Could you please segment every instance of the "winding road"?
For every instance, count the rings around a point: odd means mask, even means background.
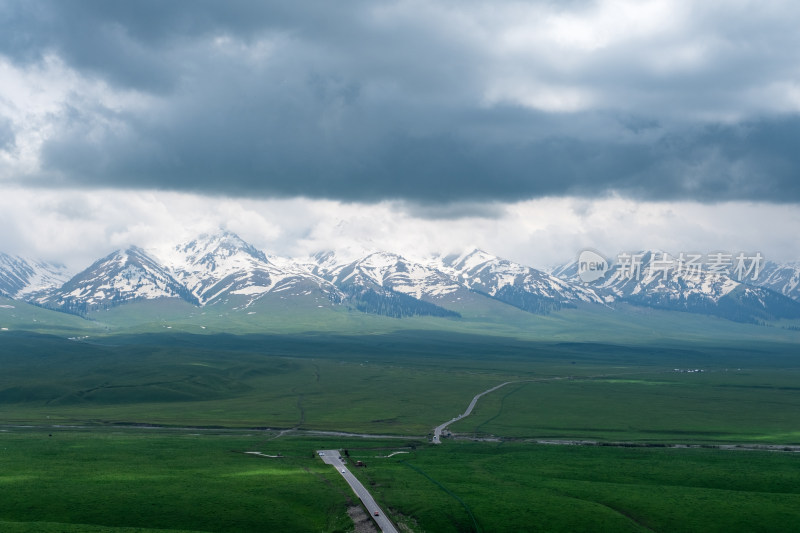
[[[474,396],[465,412],[450,420],[434,428],[434,435],[432,441],[435,444],[441,444],[441,433],[450,425],[470,415],[476,404],[479,398],[500,388],[512,383],[516,383],[519,381],[508,381],[484,391]]]

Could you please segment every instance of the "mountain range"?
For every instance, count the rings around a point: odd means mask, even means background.
[[[793,271],[791,264],[783,265],[767,262],[757,271],[737,273],[732,257],[726,257],[730,264],[713,263],[720,258],[714,254],[704,257],[698,254],[686,259],[683,254],[677,257],[659,250],[646,250],[637,253],[624,254],[625,260],[610,264],[605,275],[590,285],[608,302],[621,301],[639,306],[712,315],[740,322],[760,322],[783,318],[790,319],[798,318],[797,267]],[[576,283],[580,282],[577,261],[572,261],[555,269],[552,274]]]
[[[800,317],[800,263],[779,264],[767,262],[760,274],[741,281],[729,273],[664,268],[665,258],[675,259],[659,251],[644,251],[635,255],[638,259],[636,275],[622,264],[610,265],[604,277],[590,284],[580,281],[577,262],[568,262],[549,273],[473,249],[460,255],[438,256],[415,262],[393,252],[377,251],[356,259],[346,258],[335,251],[320,252],[310,258],[292,259],[269,255],[229,232],[204,235],[165,251],[149,251],[134,247],[115,251],[71,277],[62,265],[0,254],[0,295],[43,307],[82,316],[137,301],[178,300],[199,308],[216,305],[245,310],[260,301],[303,302],[317,307],[344,306],[366,313],[393,317],[426,316],[458,318],[465,309],[501,304],[542,315],[582,305],[611,310],[619,304],[712,315],[736,321],[756,323]]]

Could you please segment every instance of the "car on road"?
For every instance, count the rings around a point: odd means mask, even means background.
[[[346,469],[342,468],[341,471],[341,473],[346,473]]]
[[[377,511],[374,511],[374,516],[379,516],[379,511],[375,510]]]

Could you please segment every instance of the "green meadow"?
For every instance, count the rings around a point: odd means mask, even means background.
[[[218,430],[14,428],[0,431],[0,495],[0,530],[15,532],[109,531],[119,533],[134,531],[353,531],[346,508],[358,503],[338,473],[318,458],[313,450],[332,447],[347,450],[349,464],[361,459],[366,468],[350,467],[384,507],[391,519],[412,531],[510,531],[789,531],[796,522],[800,498],[800,472],[797,454],[739,450],[581,446],[551,446],[517,442],[450,442],[437,447],[415,439],[376,439],[281,437],[275,432]],[[248,450],[279,457],[256,456]]]
[[[451,442],[444,445],[377,460],[372,453],[350,452],[352,457],[367,462],[368,468],[355,470],[379,501],[386,501],[399,517],[412,517],[426,531],[447,532],[470,531],[500,532],[537,531],[591,532],[596,531],[631,532],[664,531],[706,532],[756,531],[767,532],[795,530],[800,506],[800,460],[796,454],[732,450],[604,447],[598,446],[553,446],[519,443]]]
[[[195,334],[179,330],[70,338],[21,330],[2,332],[0,345],[0,531],[350,531],[354,525],[346,512],[354,497],[339,474],[316,458],[314,449],[341,448],[369,465],[355,470],[395,522],[412,531],[785,531],[798,522],[800,471],[797,452],[715,449],[716,444],[774,445],[781,449],[800,444],[800,364],[792,331],[780,330],[770,341],[754,335],[728,340],[724,334],[634,342],[634,334],[619,343],[528,338],[407,327],[364,335],[319,332],[287,334]],[[512,383],[480,399],[472,415],[450,427],[462,439],[446,438],[439,447],[428,443],[432,427],[463,412],[474,395],[507,380]],[[598,446],[541,445],[536,440],[597,440]],[[394,438],[313,435],[316,430]],[[249,450],[280,458],[254,457]],[[703,447],[671,448],[676,443]]]
[[[348,505],[352,505],[349,488],[335,471],[314,457],[319,441],[282,441],[275,454],[281,453],[281,458],[267,458],[244,453],[262,449],[271,435],[142,431],[94,431],[15,429],[0,432],[0,530],[4,531],[210,531],[229,532],[252,531],[346,531],[353,525],[346,513]]]
[[[713,368],[702,372],[669,371],[582,379],[564,379],[512,384],[481,400],[471,416],[450,427],[454,432],[480,436],[497,435],[520,438],[588,439],[677,443],[723,443],[800,443],[800,370]]]
[[[32,334],[5,334],[0,352],[0,419],[9,424],[143,425],[248,428],[255,427],[286,428],[416,436],[426,436],[434,426],[463,412],[473,395],[505,381],[514,382],[481,399],[472,416],[452,425],[452,430],[470,435],[524,438],[587,438],[603,440],[653,440],[671,442],[754,442],[797,443],[800,426],[799,364],[792,344],[744,344],[699,348],[687,346],[626,346],[592,343],[546,343],[437,332],[401,332],[369,336],[299,335],[142,335],[109,337],[92,343]]]
[[[332,305],[325,299],[263,299],[246,306],[227,301],[199,308],[175,299],[133,302],[106,310],[92,311],[85,319],[0,298],[0,306],[7,303],[15,308],[0,307],[0,328],[58,334],[62,336],[89,336],[96,338],[111,335],[165,334],[230,335],[272,334],[277,335],[342,335],[365,336],[420,332],[431,334],[445,332],[455,335],[477,335],[498,338],[542,342],[595,342],[619,345],[677,344],[716,345],[721,339],[727,342],[749,341],[800,343],[800,321],[780,321],[764,326],[738,323],[704,315],[657,310],[621,304],[612,309],[590,305],[581,305],[545,315],[535,315],[492,300],[441,302],[447,307],[461,314],[461,318],[411,317],[398,319],[364,313],[349,307]]]

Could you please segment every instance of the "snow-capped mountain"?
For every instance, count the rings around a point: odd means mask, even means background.
[[[63,265],[50,263],[42,261],[32,261],[16,256],[0,253],[0,294],[13,298],[25,298],[34,294],[39,294],[59,287],[68,280],[70,276]]]
[[[440,260],[441,269],[448,273],[462,285],[470,290],[489,295],[494,298],[527,311],[536,312],[546,312],[581,302],[594,303],[604,302],[592,289],[573,282],[556,277],[539,270],[506,260],[477,249],[457,256],[447,256]]]
[[[84,313],[91,310],[109,307],[135,300],[163,298],[181,298],[192,303],[197,303],[196,298],[161,265],[143,250],[136,247],[131,247],[126,250],[118,250],[99,260],[67,282],[55,292],[36,301],[46,306],[73,312]]]
[[[676,257],[658,250],[648,250],[639,252],[620,254],[609,267],[606,275],[588,285],[607,301],[616,301],[657,308],[709,314],[746,322],[778,318],[800,318],[800,304],[765,287],[748,286],[735,278],[735,264],[721,261],[722,257],[682,254]],[[580,282],[577,262],[572,261],[552,271],[570,281]]]
[[[334,286],[310,272],[300,264],[278,258],[271,258],[229,231],[217,234],[204,235],[186,244],[177,246],[169,252],[161,256],[161,261],[178,281],[185,286],[201,304],[213,303],[225,298],[237,297],[249,303],[269,293],[283,293],[294,296],[318,291],[335,300],[338,296]]]
[[[422,300],[434,301],[444,296],[463,290],[463,286],[451,276],[435,268],[408,260],[397,254],[386,252],[375,252],[355,261],[349,262],[340,262],[335,252],[326,252],[315,255],[316,264],[312,267],[313,272],[341,288],[352,286],[374,288],[384,288]]]
[[[375,252],[354,261],[339,261],[335,251],[315,255],[313,271],[333,283],[347,293],[354,287],[376,290],[385,289],[446,307],[468,294],[478,298],[489,297],[530,312],[545,313],[581,302],[601,303],[601,299],[590,289],[549,275],[535,269],[504,260],[478,250],[474,250],[461,255],[430,259],[424,262],[414,262],[394,253],[384,252]]]
[[[618,298],[628,299],[635,298],[667,299],[675,301],[697,299],[706,299],[714,303],[737,288],[741,284],[724,273],[716,274],[702,268],[703,263],[697,263],[698,268],[691,268],[686,259],[679,263],[680,258],[657,250],[650,250],[623,256],[623,262],[618,262],[611,266],[608,274],[596,285],[601,289],[608,291]]]
[[[602,277],[591,283],[581,282],[576,261],[555,269],[551,274],[497,257],[480,250],[415,262],[392,252],[369,252],[355,259],[332,252],[320,253],[303,261],[267,255],[229,231],[209,235],[154,253],[134,247],[114,252],[62,284],[66,276],[59,267],[0,254],[0,294],[56,309],[81,314],[138,300],[179,298],[198,306],[221,304],[236,310],[252,306],[259,300],[304,302],[316,308],[343,305],[350,309],[395,317],[416,316],[457,317],[466,310],[489,308],[490,299],[536,314],[545,314],[578,304],[611,306],[616,302],[663,309],[708,314],[739,321],[754,322],[784,318],[800,318],[800,302],[787,296],[798,296],[800,264],[767,264],[757,279],[747,279],[729,263],[714,266],[711,255],[693,263],[654,250],[619,256]]]
[[[580,282],[580,278],[578,276],[578,263],[576,258],[548,269],[548,273],[560,279],[568,280],[576,282]]]
[[[756,279],[747,281],[749,284],[767,288],[800,302],[800,262],[792,262],[780,264],[775,262],[767,261],[763,269],[756,277]]]
[[[410,261],[396,254],[385,252],[373,252],[355,261],[341,260],[335,252],[323,252],[315,255],[308,264],[311,271],[337,287],[347,303],[355,306],[358,310],[396,317],[411,316],[432,316],[451,317],[460,316],[458,312],[440,306],[440,299],[447,295],[452,295],[462,289],[455,281],[445,274],[418,263]]]

